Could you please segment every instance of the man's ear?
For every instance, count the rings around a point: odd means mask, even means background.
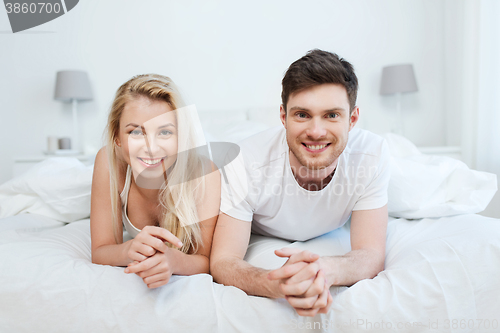
[[[356,106],[352,111],[350,115],[350,117],[349,132],[355,126],[359,119],[359,107]]]
[[[282,103],[280,106],[280,118],[282,123],[286,130],[286,112],[284,107]]]

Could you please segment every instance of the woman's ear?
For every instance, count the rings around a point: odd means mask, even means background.
[[[117,139],[119,138],[115,139],[115,145],[119,147],[121,147],[121,143],[119,139]]]

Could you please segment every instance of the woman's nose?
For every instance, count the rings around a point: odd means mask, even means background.
[[[153,157],[155,156],[155,152],[156,153],[159,151],[160,147],[158,144],[157,138],[153,135],[145,135],[144,138],[145,138],[146,148],[147,152]]]

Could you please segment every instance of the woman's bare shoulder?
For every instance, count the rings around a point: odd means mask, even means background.
[[[109,183],[109,163],[107,151],[107,147],[103,146],[98,152],[95,159],[94,166],[94,174],[98,173],[97,174],[102,176],[98,178],[104,177]],[[118,180],[119,190],[123,189],[125,181],[127,167],[127,163],[117,158],[116,169],[116,173]]]

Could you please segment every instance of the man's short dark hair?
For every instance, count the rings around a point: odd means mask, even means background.
[[[286,113],[288,99],[290,95],[317,85],[330,83],[342,85],[346,90],[350,108],[349,112],[353,110],[356,104],[358,85],[358,81],[351,64],[336,54],[318,49],[308,51],[306,55],[292,63],[284,75],[282,82],[282,103]]]

